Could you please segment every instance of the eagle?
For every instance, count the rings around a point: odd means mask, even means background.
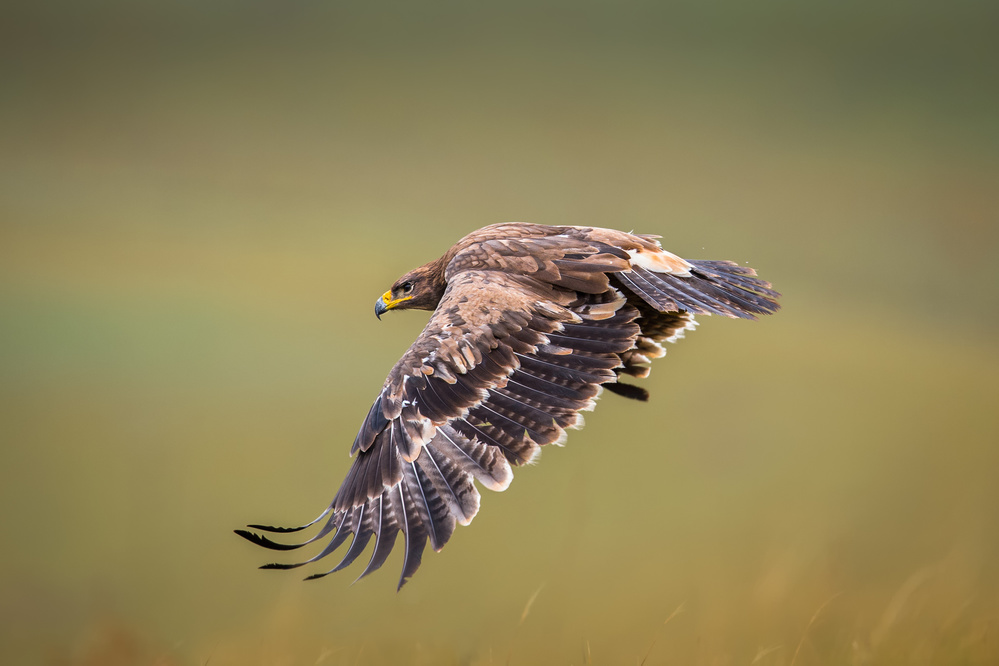
[[[290,569],[317,562],[353,539],[338,565],[306,579],[320,578],[351,565],[374,537],[373,552],[358,580],[383,566],[401,532],[405,548],[398,590],[418,571],[427,542],[440,552],[458,525],[468,525],[479,511],[480,495],[475,482],[495,492],[508,488],[515,467],[536,461],[542,446],[565,443],[567,430],[583,426],[582,411],[592,410],[602,390],[645,402],[650,396],[644,387],[620,381],[623,376],[647,377],[651,360],[665,354],[663,343],[676,341],[695,326],[695,314],[751,319],[778,311],[780,294],[750,268],[729,261],[686,260],[661,248],[659,237],[596,227],[503,223],[484,227],[462,238],[441,257],[403,275],[376,301],[375,315],[406,308],[432,311],[428,324],[391,371],[361,425],[350,451],[355,460],[329,506],[312,523],[290,528],[255,525],[235,532],[255,544],[283,552],[330,538],[318,554],[302,562],[265,564],[263,569]],[[304,530],[323,521],[316,534],[302,543],[277,542],[258,532],[287,534]]]

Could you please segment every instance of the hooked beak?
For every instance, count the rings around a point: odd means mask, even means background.
[[[412,298],[412,296],[405,296],[397,299],[393,299],[391,291],[387,291],[376,301],[375,310],[376,317],[380,318],[382,314],[398,306],[399,304]]]

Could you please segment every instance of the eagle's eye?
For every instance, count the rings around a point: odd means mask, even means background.
[[[403,294],[409,294],[413,289],[413,283],[409,281],[405,281],[400,287]]]

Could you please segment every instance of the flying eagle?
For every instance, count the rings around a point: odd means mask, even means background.
[[[603,388],[628,398],[648,400],[646,389],[620,381],[622,376],[647,377],[650,360],[664,355],[663,342],[673,342],[695,327],[694,314],[749,318],[777,311],[779,294],[750,268],[727,261],[686,260],[661,248],[657,236],[632,234],[604,228],[507,223],[484,227],[462,238],[440,258],[404,274],[376,301],[375,312],[379,317],[389,310],[417,309],[433,311],[427,326],[390,372],[350,448],[355,461],[329,507],[311,523],[292,529],[249,524],[253,529],[274,533],[298,532],[326,519],[316,535],[301,544],[283,544],[246,529],[235,532],[260,546],[289,551],[333,535],[320,553],[303,563],[263,565],[267,569],[291,569],[323,559],[355,535],[341,562],[331,570],[308,577],[316,579],[349,566],[375,537],[373,553],[360,578],[383,566],[401,531],[406,549],[399,588],[418,570],[427,541],[439,552],[458,524],[467,525],[478,512],[481,497],[473,481],[497,492],[509,487],[514,467],[535,461],[542,445],[564,443],[567,429],[582,427],[581,411],[592,409]]]

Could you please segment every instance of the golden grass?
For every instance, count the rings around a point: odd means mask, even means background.
[[[460,654],[448,646],[404,641],[370,632],[367,636],[334,642],[302,627],[303,609],[285,605],[248,635],[218,638],[210,645],[195,649],[185,646],[165,646],[148,638],[126,621],[106,619],[91,626],[68,647],[48,650],[47,663],[57,666],[173,666],[179,664],[257,664],[273,666],[297,664],[347,665],[388,663],[489,665],[519,663],[547,663],[553,657],[558,663],[715,664],[741,663],[786,666],[809,664],[991,664],[998,658],[999,619],[993,602],[989,613],[976,618],[970,609],[949,609],[949,598],[916,593],[909,578],[881,610],[871,608],[834,610],[834,604],[851,596],[847,592],[828,598],[795,631],[790,621],[783,642],[747,651],[704,649],[709,637],[691,634],[692,624],[703,621],[702,617],[683,622],[684,603],[677,607],[651,634],[646,649],[637,644],[615,652],[594,652],[592,645],[597,637],[581,637],[576,646],[564,645],[553,651],[552,646],[530,640],[517,630],[520,621],[508,621],[492,628],[496,634],[507,635]],[[668,639],[662,635],[665,627],[672,622],[677,625]],[[753,618],[744,618],[740,625],[759,626]],[[864,615],[873,619],[873,624],[862,624]],[[538,617],[537,622],[551,622],[551,617]],[[922,578],[926,572],[917,572],[913,577]]]

